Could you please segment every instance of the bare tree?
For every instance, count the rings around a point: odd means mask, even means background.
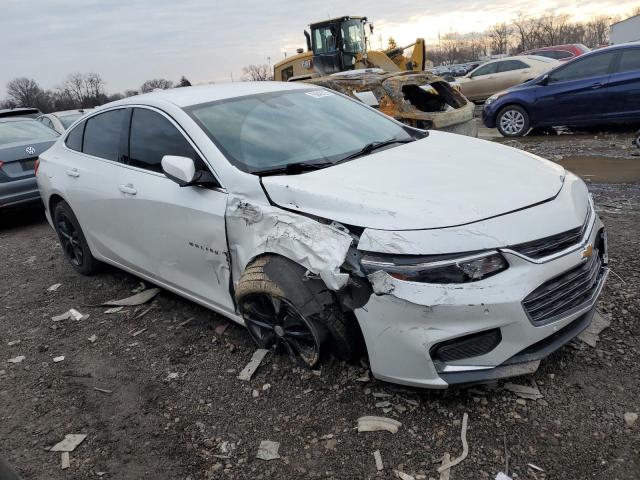
[[[392,50],[398,48],[397,42],[396,41],[393,37],[389,37],[387,46],[387,50]]]
[[[144,82],[140,88],[141,93],[147,93],[152,91],[156,89],[168,89],[173,87],[173,81],[161,78],[156,79],[148,80]]]
[[[517,51],[520,52],[527,50],[531,48],[532,38],[535,28],[535,22],[525,13],[519,12],[513,22],[514,33],[518,42],[517,47]]]
[[[507,23],[502,22],[494,25],[489,28],[488,34],[490,39],[491,49],[492,54],[508,54],[508,46],[511,30]]]
[[[585,33],[584,42],[587,46],[592,47],[608,44],[609,38],[609,20],[607,16],[599,16],[593,18],[585,24]]]
[[[72,99],[75,106],[72,108],[88,108],[98,106],[107,101],[107,97],[104,88],[104,82],[98,73],[73,73],[68,76],[60,89],[61,97],[65,96]]]
[[[22,107],[30,107],[41,108],[44,98],[43,92],[42,90],[35,80],[24,77],[20,77],[9,81],[6,88],[9,99],[11,101],[17,106]]]
[[[267,64],[258,65],[252,64],[242,68],[242,81],[268,81],[273,80],[272,73],[269,68]]]

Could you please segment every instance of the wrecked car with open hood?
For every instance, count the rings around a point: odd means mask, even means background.
[[[104,106],[77,121],[38,161],[37,179],[48,218],[69,261],[79,273],[92,274],[100,261],[115,265],[245,325],[258,346],[298,356],[312,368],[328,353],[347,360],[367,353],[374,376],[394,383],[437,388],[534,372],[541,359],[569,341],[588,325],[607,275],[607,238],[584,182],[559,166],[526,152],[461,135],[412,128],[339,93],[309,84],[257,82],[173,89],[125,99]]]
[[[380,69],[363,69],[342,72],[320,77],[310,78],[304,82],[328,88],[357,99],[370,106],[377,109],[403,123],[421,129],[433,129],[477,137],[477,127],[474,117],[474,104],[442,78],[427,72],[385,72]]]

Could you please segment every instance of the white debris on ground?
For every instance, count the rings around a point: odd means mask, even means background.
[[[26,358],[24,355],[20,355],[9,359],[7,361],[8,363],[12,363],[17,364],[15,363],[20,363]]]
[[[450,476],[451,470],[448,468],[440,472],[439,480],[450,480]],[[451,460],[450,455],[447,451],[443,456],[441,465],[444,466],[449,464]]]
[[[544,472],[544,469],[536,465],[531,463],[527,463],[527,466],[532,469],[540,472]]]
[[[399,428],[403,424],[395,419],[385,417],[371,416],[364,416],[357,419],[357,432],[364,432],[387,431],[391,433],[397,433]]]
[[[21,343],[21,340],[13,340],[15,341],[10,341],[6,344],[11,347],[12,346],[13,346],[17,345]]]
[[[438,472],[441,473],[446,470],[460,463],[467,457],[469,449],[468,448],[468,444],[466,439],[466,435],[468,420],[468,414],[465,412],[463,416],[461,434],[461,439],[463,446],[463,451],[461,455],[455,459],[446,464],[441,465],[438,469]]]
[[[415,477],[414,477],[403,472],[398,470],[394,470],[394,473],[396,477],[402,480],[415,480]]]
[[[260,444],[256,456],[256,458],[268,461],[280,458],[278,451],[281,443],[267,440],[263,440]]]
[[[84,315],[77,310],[72,308],[66,312],[57,316],[51,317],[51,320],[55,322],[70,319],[76,320],[77,321],[88,318],[88,315]]]
[[[237,378],[244,381],[249,381],[269,351],[265,349],[257,349],[254,353],[250,361],[239,374]]]
[[[592,320],[589,326],[576,337],[591,347],[595,348],[598,340],[599,340],[599,334],[605,329],[610,326],[610,320],[596,310]]]
[[[146,286],[144,282],[140,282],[138,286],[132,289],[131,292],[135,294],[139,293],[145,290],[146,288]]]
[[[54,292],[58,290],[58,288],[63,284],[61,283],[56,283],[47,288],[47,291],[52,292]]]
[[[95,343],[98,337],[96,337],[98,336],[94,334],[89,337],[88,338],[87,340],[91,343]]]
[[[113,393],[112,390],[105,389],[97,387],[93,387],[94,390],[102,393],[109,394]]]
[[[543,398],[542,394],[535,383],[533,381],[533,386],[529,386],[511,383],[510,381],[504,385],[504,389],[515,393],[518,397],[531,400],[537,400]]]
[[[64,361],[65,357],[63,356],[56,356],[58,357],[54,357],[53,360],[54,363],[58,363]]]
[[[636,422],[637,422],[638,418],[638,414],[634,412],[626,412],[623,417],[624,417],[625,424],[629,427],[633,427]]]
[[[377,450],[373,452],[373,454],[377,471],[381,471],[385,468],[384,467],[380,451],[378,450]]]
[[[59,442],[49,449],[49,451],[54,452],[71,452],[86,439],[87,435],[85,434],[66,434],[64,439]]]
[[[103,312],[106,314],[112,314],[117,313],[123,310],[124,307],[120,306],[118,307],[113,307],[108,309]]]
[[[61,469],[65,470],[69,468],[70,466],[70,456],[69,452],[63,451],[65,452],[61,452]]]
[[[179,373],[175,372],[170,372],[167,377],[167,380],[171,380],[176,379],[179,377]]]
[[[113,300],[99,304],[102,306],[135,306],[140,305],[146,303],[155,297],[160,292],[161,288],[151,288],[140,292],[132,296],[123,299],[117,300]]]
[[[495,480],[512,480],[512,478],[502,472],[498,472],[498,473],[495,478]]]

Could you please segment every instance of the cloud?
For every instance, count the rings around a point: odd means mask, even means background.
[[[242,2],[227,0],[85,0],[77,2],[58,0],[2,0],[0,23],[4,44],[0,52],[0,96],[7,81],[19,75],[35,78],[45,88],[51,88],[61,83],[69,73],[95,71],[103,77],[110,92],[139,87],[146,79],[163,77],[176,81],[184,74],[194,83],[229,80],[231,76],[239,77],[243,65],[267,62],[269,57],[272,64],[283,58],[283,49],[290,54],[305,44],[303,33],[309,22],[346,14],[365,15],[376,25],[375,37],[394,35],[400,44],[409,43],[418,36],[436,38],[438,32],[480,30],[497,21],[506,20],[520,10],[531,12],[552,9],[574,13],[586,12],[610,15],[631,7],[638,2],[582,1],[562,1],[540,0],[534,6],[527,0],[497,1],[443,0],[437,3],[418,0],[397,0],[390,2],[350,1],[347,8],[342,0],[273,1],[249,0]]]

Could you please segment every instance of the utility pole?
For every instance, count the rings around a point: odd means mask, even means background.
[[[270,63],[271,61],[271,57],[269,56],[267,57],[268,63],[268,68],[270,72],[271,69]]]

